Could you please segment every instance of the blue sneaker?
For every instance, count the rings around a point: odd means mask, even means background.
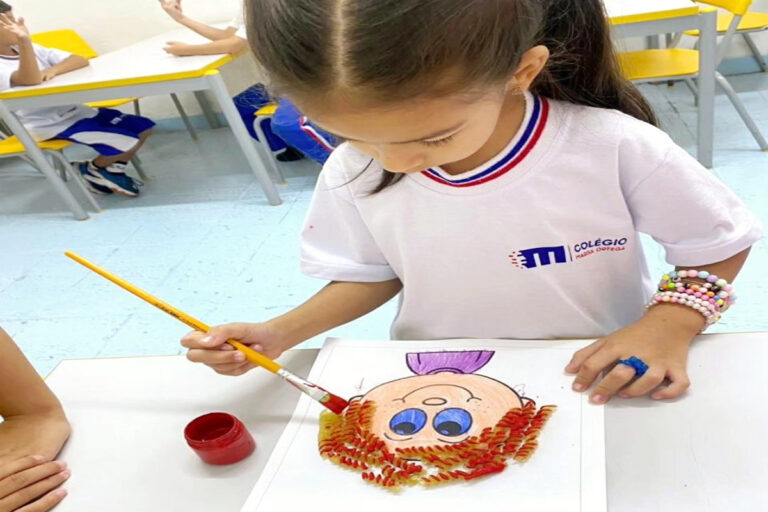
[[[89,179],[89,171],[88,173],[89,163],[87,162],[72,162],[72,166],[76,168],[84,178],[84,182],[89,191],[96,194],[105,195],[110,195],[114,192],[109,188],[93,183]]]
[[[111,164],[107,170],[96,166],[91,162],[89,162],[87,168],[86,180],[93,184],[108,188],[113,192],[130,197],[137,197],[140,193],[138,186],[142,183],[130,177],[124,171],[126,167],[122,164]]]

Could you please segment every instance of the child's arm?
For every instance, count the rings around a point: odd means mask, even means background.
[[[274,360],[284,351],[312,337],[358,318],[376,309],[397,295],[403,287],[399,279],[377,283],[332,282],[305,303],[283,315],[264,323],[249,324],[245,323],[229,324],[215,327],[208,333],[193,332],[182,338],[182,345],[189,349],[187,356],[191,361],[207,364],[220,374],[239,375],[254,367],[249,363],[245,362],[241,354],[225,343],[229,339],[235,339],[251,346]]]
[[[652,391],[667,379],[670,383],[667,387],[654,392],[651,397],[655,399],[666,399],[675,398],[683,394],[690,384],[686,369],[687,359],[690,343],[706,324],[704,317],[691,307],[675,304],[660,304],[648,310],[639,321],[604,338],[575,353],[565,370],[570,373],[577,373],[574,383],[574,390],[581,391],[588,389],[603,370],[607,369],[618,360],[634,356],[638,357],[649,366],[647,373],[618,394],[624,398],[640,396]],[[629,383],[635,376],[635,370],[625,365],[616,365],[597,385],[590,395],[594,403],[603,403]],[[751,250],[747,249],[724,261],[695,268],[718,276],[729,282],[734,280],[743,266]]]
[[[42,71],[42,81],[47,81],[52,79],[57,76],[89,66],[89,61],[83,57],[76,55],[72,55],[61,62]]]
[[[24,18],[15,19],[12,14],[5,13],[0,15],[0,24],[3,28],[16,36],[19,49],[19,67],[11,76],[11,85],[18,86],[39,85],[42,81],[42,74],[38,66],[37,60],[29,31],[24,22]]]
[[[212,41],[216,41],[232,37],[235,33],[237,29],[234,27],[228,27],[225,29],[219,29],[186,17],[183,13],[181,5],[181,0],[160,0],[161,6],[174,20],[204,37]]]
[[[175,41],[168,42],[164,48],[167,53],[178,56],[210,55],[227,54],[235,54],[239,53],[245,49],[247,45],[246,41],[236,36],[232,36],[227,38],[215,41],[210,43],[194,45]]]
[[[69,477],[65,463],[54,461],[71,431],[60,403],[31,366],[7,334],[0,328],[0,415],[4,420],[0,425],[0,510],[14,510],[35,499],[36,510],[49,510],[64,497],[65,492],[54,490]]]

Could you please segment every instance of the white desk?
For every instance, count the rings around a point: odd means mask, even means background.
[[[210,91],[218,102],[251,167],[271,204],[280,204],[281,200],[268,172],[274,164],[271,156],[262,154],[261,146],[251,139],[217,69],[234,59],[229,55],[174,57],[164,52],[162,48],[167,41],[174,40],[192,41],[197,38],[183,29],[159,35],[92,59],[88,67],[57,77],[51,81],[37,86],[11,88],[0,92],[0,115],[27,148],[29,156],[50,181],[78,219],[88,219],[87,214],[62,182],[38,149],[31,137],[12,112],[24,108],[64,105],[128,97],[139,97],[189,91]]]
[[[180,510],[187,512],[238,511],[251,490],[298,399],[298,392],[267,372],[254,371],[243,377],[227,379],[180,357],[139,358],[65,361],[53,371],[47,382],[60,397],[73,424],[74,434],[62,455],[73,470],[67,487],[71,492],[56,512],[121,512]],[[768,410],[765,405],[768,395],[768,334],[706,335],[693,345],[689,366],[693,389],[676,403],[660,403],[645,399],[611,401],[606,412],[606,443],[609,511],[614,512],[755,512],[768,510]],[[226,467],[212,467],[202,464],[184,442],[182,432],[186,423],[200,414],[219,410],[233,413],[244,421],[258,442],[257,453],[239,464]],[[318,351],[302,350],[288,352],[280,361],[298,374],[306,375]]]
[[[715,78],[717,55],[716,10],[701,8],[691,0],[604,0],[607,13],[613,25],[615,34],[620,37],[631,37],[683,32],[692,29],[700,29],[700,77],[698,81],[699,96],[698,115],[698,159],[706,168],[711,168],[713,164],[715,90]]]

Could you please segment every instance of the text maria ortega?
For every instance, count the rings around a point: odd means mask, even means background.
[[[629,237],[619,238],[596,238],[574,244],[544,246],[516,251],[508,255],[511,263],[517,268],[532,269],[557,264],[566,264],[599,253],[612,253],[625,251],[629,242]]]

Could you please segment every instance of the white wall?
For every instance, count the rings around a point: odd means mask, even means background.
[[[104,53],[157,34],[180,27],[160,8],[158,0],[6,0],[12,5],[17,16],[23,16],[32,33],[62,28],[75,28],[97,52]],[[231,21],[237,8],[238,0],[182,0],[186,15],[209,24]],[[259,80],[258,70],[250,57],[244,57],[222,69],[229,91],[234,94]],[[173,117],[178,116],[169,97],[142,99],[142,113],[154,118]],[[199,114],[199,109],[191,93],[179,95],[189,115]]]

